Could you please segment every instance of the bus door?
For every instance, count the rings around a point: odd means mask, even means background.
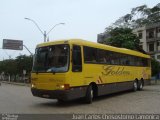
[[[82,67],[82,57],[81,46],[77,45],[73,45],[72,50],[72,72],[71,79],[72,81],[71,82],[73,86],[82,86],[84,82],[83,82]]]

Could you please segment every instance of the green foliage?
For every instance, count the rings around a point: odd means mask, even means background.
[[[143,5],[133,8],[132,8],[131,12],[121,17],[113,23],[113,24],[106,28],[106,32],[107,32],[111,29],[109,28],[124,27],[135,28],[150,24],[160,22],[160,3],[157,4],[157,5],[152,8],[148,8],[148,6],[147,5]]]
[[[12,59],[8,59],[10,60],[1,61],[0,64],[0,72],[4,72],[8,74],[12,74],[10,75],[15,74],[16,70],[15,67],[16,69],[16,64],[14,60]]]
[[[160,63],[154,59],[152,59],[151,62],[152,76],[156,76],[160,71]]]
[[[104,44],[109,44],[113,46],[119,47],[126,48],[134,50],[139,50],[140,48],[139,46],[140,42],[139,38],[134,34],[132,33],[132,29],[128,28],[117,28],[119,27],[115,28],[111,30],[110,30],[109,34],[112,36],[109,38],[105,39]]]
[[[33,59],[32,56],[20,55],[22,56],[18,56],[15,61],[16,61],[17,66],[17,70],[19,74],[23,74],[23,70],[26,70],[28,74],[29,72],[30,74],[32,67],[32,62],[33,64],[32,59]]]
[[[31,56],[22,55],[20,56],[19,56],[15,59],[10,59],[2,61],[0,61],[0,73],[4,72],[6,74],[14,75],[19,74],[19,75],[23,74],[23,70],[26,70],[28,74],[30,74],[32,67],[32,63],[33,59],[32,61],[33,57]]]
[[[145,52],[140,48],[139,44],[140,42],[137,36],[132,33],[132,29],[146,25],[158,22],[160,22],[160,3],[158,4],[152,8],[148,8],[148,6],[147,5],[143,5],[133,8],[130,13],[127,14],[121,17],[113,23],[113,24],[106,28],[106,34],[108,34],[112,37],[104,39],[101,43],[113,45],[113,46],[126,48],[140,51],[141,52]]]

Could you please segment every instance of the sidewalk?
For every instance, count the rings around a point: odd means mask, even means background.
[[[1,81],[1,83],[10,84],[23,86],[27,86],[30,87],[30,83],[23,83],[13,82],[5,81]]]
[[[156,79],[158,80],[151,80],[151,85],[160,85],[160,79]]]

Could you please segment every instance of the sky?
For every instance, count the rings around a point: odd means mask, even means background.
[[[21,51],[11,50],[7,50],[1,49],[2,47],[3,39],[23,40],[24,45],[28,47],[31,52],[34,53],[36,45],[43,42],[43,36],[41,32],[37,28],[33,22],[25,19],[26,17],[31,19],[35,21],[38,25],[42,31],[48,31],[55,25],[59,23],[65,23],[65,25],[58,25],[49,33],[49,37],[50,41],[58,40],[61,39],[65,39],[78,38],[90,41],[97,42],[97,34],[104,32],[105,28],[114,22],[120,17],[130,12],[132,8],[142,5],[146,4],[148,7],[152,7],[159,3],[159,0],[0,0],[0,60],[9,59],[9,55],[13,60],[16,56],[25,54],[30,56],[30,54],[25,48]]]

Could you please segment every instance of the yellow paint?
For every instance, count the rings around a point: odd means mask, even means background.
[[[72,65],[71,60],[72,56],[71,53],[72,53],[70,49],[70,66],[68,72],[62,73],[54,73],[56,74],[50,73],[41,73],[35,74],[37,73],[32,73],[31,78],[31,83],[35,85],[33,86],[38,89],[50,90],[54,90],[63,89],[63,85],[65,84],[69,84],[71,86],[69,87],[78,86],[83,86],[88,85],[92,82],[96,83],[97,84],[104,84],[116,82],[121,82],[135,80],[136,78],[140,80],[141,78],[146,79],[150,79],[151,75],[151,68],[149,67],[144,67],[124,66],[109,65],[99,64],[84,64],[83,57],[83,48],[82,46],[88,46],[102,49],[107,50],[133,55],[146,58],[150,58],[150,56],[143,54],[139,52],[122,48],[118,48],[106,45],[104,45],[87,41],[76,39],[72,39],[70,40],[64,40],[49,42],[44,43],[37,45],[37,48],[40,47],[52,45],[63,44],[69,44],[71,49],[73,45],[80,45],[81,47],[82,57],[82,72],[72,72]]]

